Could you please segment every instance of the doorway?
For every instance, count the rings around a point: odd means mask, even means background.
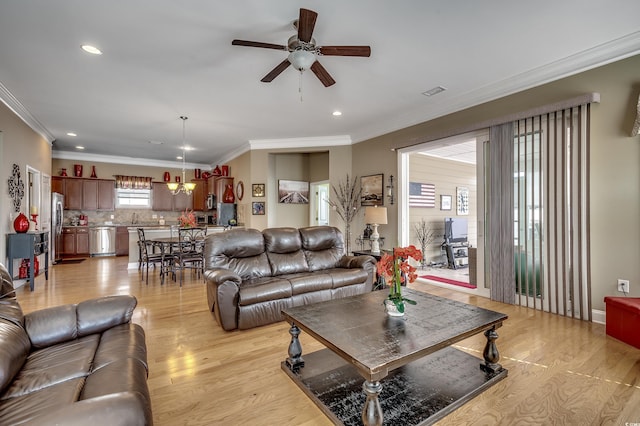
[[[310,188],[312,196],[310,198],[310,222],[311,226],[329,226],[329,213],[330,209],[327,200],[329,200],[329,188],[330,186],[329,181],[321,181],[319,182],[313,182],[310,184]]]

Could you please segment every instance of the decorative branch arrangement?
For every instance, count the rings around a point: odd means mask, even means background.
[[[346,181],[340,181],[337,187],[332,185],[332,189],[337,201],[329,199],[325,200],[345,223],[345,237],[346,253],[348,254],[350,250],[350,226],[355,217],[362,207],[360,201],[362,189],[358,185],[358,180],[355,176],[352,181],[347,173]]]
[[[422,218],[420,222],[414,225],[414,230],[416,234],[417,239],[421,247],[422,256],[421,263],[421,268],[426,268],[426,249],[428,245],[434,241],[435,235],[433,231],[423,218]]]

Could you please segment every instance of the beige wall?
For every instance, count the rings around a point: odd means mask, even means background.
[[[426,261],[447,261],[441,250],[441,245],[444,240],[444,217],[463,217],[468,220],[469,244],[473,247],[477,246],[477,213],[476,165],[437,158],[415,153],[410,155],[409,166],[410,182],[429,183],[435,184],[436,196],[436,208],[413,207],[409,209],[410,235],[410,242],[420,249],[420,245],[416,239],[414,228],[423,219],[434,232],[434,241],[429,245],[425,254]],[[456,207],[456,191],[458,187],[466,187],[469,191],[469,215],[463,216],[457,216]],[[452,197],[451,210],[445,211],[440,209],[440,195],[448,195]]]
[[[616,290],[616,278],[630,279],[632,296],[640,296],[640,158],[640,137],[630,137],[640,87],[640,55],[627,59],[474,107],[357,144],[353,148],[353,169],[358,175],[385,172],[385,177],[390,173],[397,174],[396,156],[389,148],[413,145],[457,133],[456,129],[468,129],[477,123],[588,93],[597,92],[601,94],[601,103],[593,105],[591,128],[590,186],[592,303],[594,309],[604,310],[603,298],[607,295],[620,295]],[[398,232],[394,222],[380,231],[389,235]],[[390,214],[390,222],[397,219]]]
[[[21,178],[25,185],[25,192],[27,183],[27,174],[26,169],[27,165],[46,175],[51,175],[51,146],[45,139],[35,132],[2,103],[0,103],[0,183],[2,187],[0,198],[0,231],[2,235],[2,243],[0,243],[0,258],[2,263],[6,265],[6,234],[13,231],[13,220],[18,213],[14,213],[12,200],[9,196],[8,181],[12,173],[13,164],[17,164],[20,168]],[[29,208],[26,197],[22,199],[21,211],[27,215]]]

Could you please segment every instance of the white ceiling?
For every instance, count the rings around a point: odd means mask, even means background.
[[[407,0],[400,2],[361,0],[264,1],[158,0],[0,0],[0,98],[54,143],[54,155],[63,157],[80,145],[86,146],[85,155],[130,157],[128,161],[152,164],[175,160],[183,136],[180,115],[187,115],[187,143],[197,150],[186,155],[188,163],[215,164],[248,147],[250,143],[293,144],[306,145],[321,137],[358,142],[640,52],[640,1],[544,0],[533,2],[506,0]],[[319,13],[313,35],[318,45],[371,45],[371,57],[323,57],[319,60],[338,83],[326,89],[310,71],[301,76],[290,67],[269,84],[259,80],[286,57],[286,52],[230,45],[234,38],[284,45],[295,32],[290,25],[302,6]],[[84,43],[94,44],[105,53],[101,56],[89,56],[79,48]],[[430,98],[421,94],[439,84],[448,90]],[[336,119],[331,113],[338,108],[344,114]],[[71,131],[79,135],[73,139],[65,134]]]

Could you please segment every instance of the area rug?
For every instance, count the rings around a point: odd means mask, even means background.
[[[433,275],[423,275],[418,278],[422,278],[435,281],[444,283],[458,286],[467,288],[471,288],[475,289],[476,285],[465,282],[455,280],[447,278],[435,276]]]
[[[69,264],[80,263],[84,261],[86,259],[82,258],[71,258],[67,259],[63,259],[56,263]]]

